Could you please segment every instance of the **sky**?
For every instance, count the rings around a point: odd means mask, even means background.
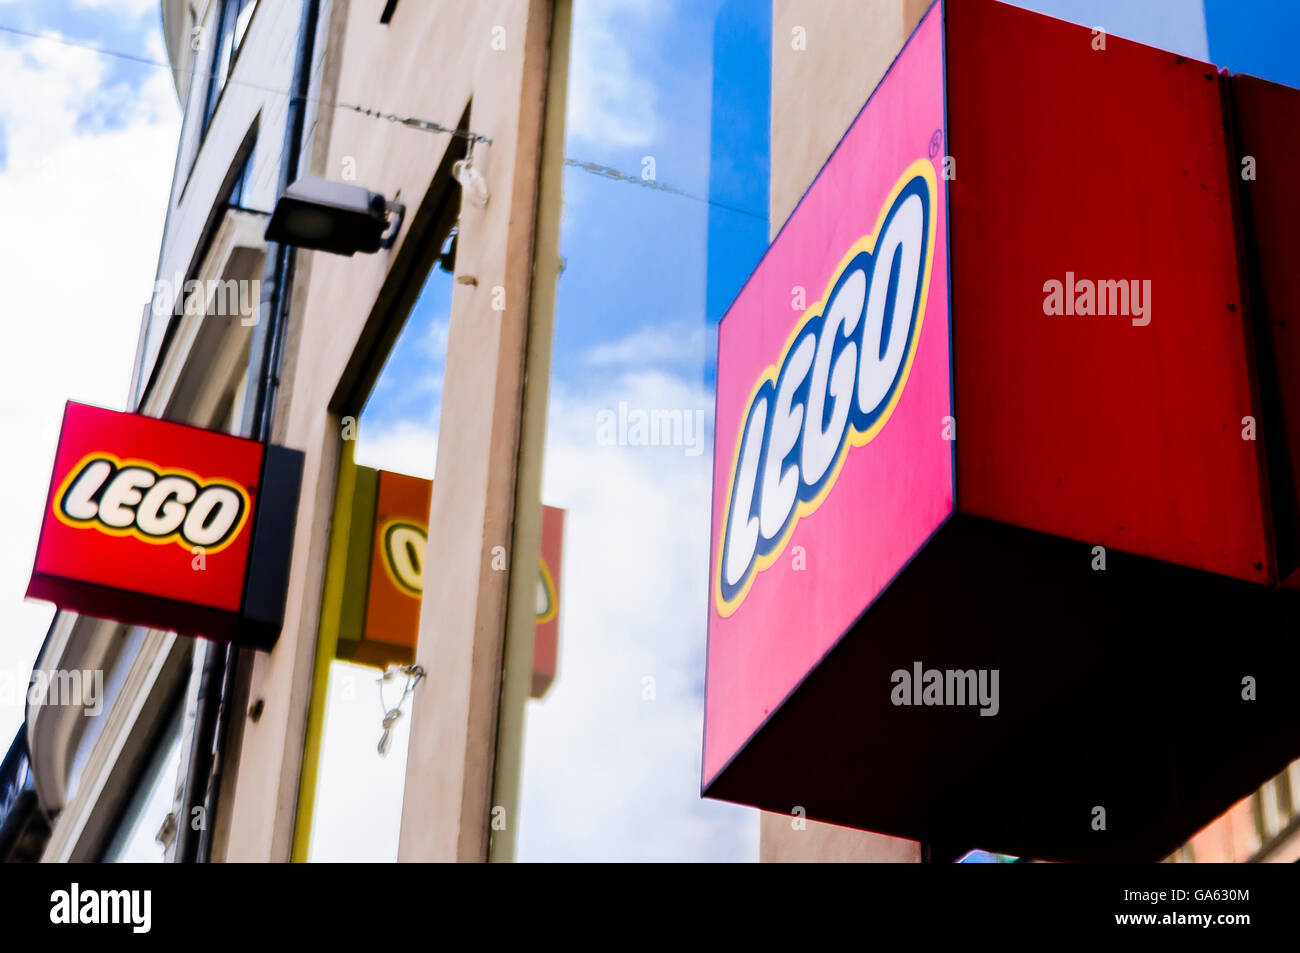
[[[380,686],[379,670],[336,660],[330,664],[309,854],[310,861],[395,861],[397,856],[410,725],[410,702],[399,705],[405,680],[399,677]],[[448,336],[452,276],[435,267],[429,274],[359,416],[354,461],[360,465],[432,479],[436,457],[437,427]],[[405,714],[393,724],[390,747],[382,757],[377,751],[383,711],[398,705]]]
[[[559,285],[542,502],[566,509],[558,677],[543,700],[528,702],[516,857],[522,860],[748,860],[757,857],[755,811],[699,799],[699,773],[711,434],[705,433],[696,449],[605,446],[596,441],[596,415],[623,402],[636,408],[673,408],[711,419],[713,398],[703,383],[709,204],[712,14],[708,4],[580,0],[575,9],[566,156],[639,173],[647,156],[654,158],[656,178],[696,199],[617,182],[571,167],[565,170],[561,253],[566,263]],[[311,855],[314,859],[387,859],[395,856],[407,725],[400,720],[393,750],[382,760],[375,754],[379,709],[373,672],[336,663],[331,674]],[[449,277],[433,272],[358,421],[358,462],[430,477],[451,289]]]
[[[712,442],[709,321],[745,274],[717,250],[752,230],[750,217],[567,168],[561,250],[566,266],[559,283],[543,501],[568,509],[559,673],[549,696],[528,711],[518,852],[521,859],[748,860],[757,856],[757,813],[698,798]],[[725,45],[715,46],[714,25],[721,3],[607,3],[579,0],[575,7],[567,155],[625,170],[639,170],[650,156],[659,179],[697,196],[724,195],[732,204],[765,215],[764,187],[717,189],[717,179],[766,169],[734,151],[762,137],[718,135],[717,121],[739,127],[750,113],[766,113],[770,103],[763,83],[717,75],[718,69],[755,69],[755,60]],[[1197,0],[1032,1],[1022,5],[1202,59],[1210,55],[1203,9]],[[591,439],[594,415],[622,404],[633,408],[698,409],[705,415],[708,447],[700,458],[672,448],[598,446]],[[710,114],[715,89],[726,90],[726,118]],[[641,692],[647,681],[656,690],[652,703]]]
[[[1091,27],[1103,27],[1107,33],[1176,52],[1189,57],[1205,60],[1209,57],[1203,0],[1010,0],[1014,5]],[[1257,0],[1237,0],[1239,6],[1247,6]]]
[[[711,275],[709,230],[729,230],[728,214],[703,203],[734,156],[713,122],[716,0],[576,0],[566,156],[640,174],[652,158],[655,179],[698,198],[630,185],[566,167],[554,362],[542,501],[567,509],[559,675],[546,699],[528,704],[518,851],[521,859],[755,859],[757,813],[698,798],[712,425],[707,318],[726,294]],[[24,685],[54,610],[23,600],[63,404],[68,399],[124,408],[141,311],[150,296],[179,129],[179,109],[168,72],[0,31],[0,278],[8,291],[5,349],[15,357],[0,382],[11,463],[0,471],[0,501],[13,516],[0,555],[0,603],[8,623],[0,642],[0,676]],[[1292,45],[1260,37],[1294,38],[1298,5],[1285,0],[1208,0],[1209,15],[1198,0],[1020,0],[1021,5],[1202,59],[1297,83]],[[342,793],[318,807],[333,856],[382,856],[395,849],[394,804],[399,804],[405,733],[362,791],[349,784],[349,768],[375,756],[380,711],[368,672],[344,667],[334,685],[322,767],[324,786]],[[431,476],[450,280],[435,276],[364,413],[359,459],[391,469]],[[157,0],[0,0],[0,27],[46,32],[164,62]],[[620,406],[704,414],[704,443],[698,455],[682,447],[603,446],[595,438],[597,416]],[[733,123],[769,108],[760,80],[725,83]],[[7,741],[23,720],[22,698],[0,696],[0,739]],[[351,823],[364,810],[390,819],[379,835]],[[761,188],[727,191],[736,203],[765,194]],[[728,47],[728,69],[754,62]],[[724,282],[743,280],[732,261]]]
[[[24,687],[54,612],[48,604],[23,601],[63,408],[68,399],[124,408],[142,310],[151,295],[181,115],[169,72],[50,42],[0,33],[0,281],[5,289],[4,348],[10,359],[0,380],[0,405],[5,419],[6,465],[0,475],[0,503],[10,515],[0,553],[0,602],[6,622],[0,642],[0,734],[6,746],[22,721]],[[56,35],[165,62],[157,0],[0,0],[0,26]]]
[[[582,0],[575,4],[567,155],[643,174],[652,160],[654,178],[696,198],[637,187],[566,168],[555,340],[542,499],[567,510],[560,624],[560,656],[556,680],[546,698],[530,705],[527,715],[517,853],[523,860],[752,860],[757,858],[757,811],[699,798],[712,444],[712,392],[707,386],[707,296],[714,260],[709,254],[712,164],[731,157],[713,149],[716,3],[613,3]],[[620,408],[682,412],[703,422],[702,442],[696,447],[607,446],[595,439],[598,416]],[[768,109],[765,84],[744,83],[729,104],[733,122]],[[753,227],[754,216],[730,212]]]

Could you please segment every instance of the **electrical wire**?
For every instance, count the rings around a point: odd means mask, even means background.
[[[590,161],[567,157],[564,161],[564,165],[581,169],[589,173],[605,178],[679,196],[725,210],[744,215],[766,222],[768,217],[749,210],[696,195],[653,179],[648,179],[621,171],[615,168]]]
[[[424,131],[441,133],[475,142],[491,144],[491,138],[482,134],[415,117],[406,117],[376,109],[343,102],[326,100],[320,97],[304,96],[303,100],[321,107],[345,110]],[[47,33],[40,33],[0,24],[0,32],[54,43],[68,47],[93,52],[100,55],[169,71],[175,76],[187,75],[186,71],[177,69],[166,63],[147,57],[115,50]],[[226,78],[226,85],[240,87],[273,95],[290,96],[287,90],[236,78]],[[212,79],[213,73],[196,73],[204,79]]]
[[[658,181],[622,171],[616,168],[589,160],[566,156],[564,164],[600,177],[676,196],[765,222],[769,216],[711,199]],[[303,100],[321,107],[350,111],[364,116],[394,123],[411,129],[461,138],[473,143],[492,144],[491,138],[485,135],[417,117],[402,116],[378,109],[306,95]],[[184,71],[175,69],[168,63],[46,33],[38,33],[0,23],[0,32],[56,43],[139,64],[167,70],[175,75],[184,75]],[[225,83],[274,95],[290,96],[287,90],[228,77]],[[199,74],[206,79],[214,74]]]

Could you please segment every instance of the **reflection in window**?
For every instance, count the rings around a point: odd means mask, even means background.
[[[130,863],[158,863],[164,861],[166,851],[174,839],[175,818],[172,813],[179,781],[181,721],[182,706],[178,704],[169,720],[116,831],[104,854],[104,861]]]
[[[246,203],[250,195],[254,149],[249,149],[240,166],[225,204],[230,208],[238,210],[248,210]]]
[[[772,3],[762,0],[628,4],[589,1],[573,4],[560,252],[541,498],[565,512],[558,672],[544,698],[527,703],[513,854],[518,860],[747,860],[757,856],[756,812],[699,798],[707,592],[713,407],[711,342],[718,319],[767,245]],[[511,738],[498,746],[498,766],[519,755]],[[590,173],[601,166],[621,171],[626,177]]]
[[[355,440],[345,433],[335,529],[340,573],[332,566],[324,606],[337,648],[329,665],[307,860],[315,861],[396,861],[411,710],[407,676],[390,667],[413,662],[422,583],[423,555],[435,458],[452,286],[452,276],[435,266],[430,272],[356,421]],[[386,754],[379,752],[387,712],[401,709],[387,730]]]
[[[258,0],[219,0],[219,9],[216,14],[216,32],[214,38],[215,49],[210,67],[201,130],[206,132],[221,93],[225,86]]]

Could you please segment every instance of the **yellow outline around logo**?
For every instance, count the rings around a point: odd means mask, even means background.
[[[382,562],[389,580],[401,593],[417,598],[422,598],[423,589],[414,587],[402,580],[393,565],[393,558],[389,543],[389,535],[396,528],[407,528],[415,531],[425,540],[425,553],[423,558],[427,563],[428,532],[426,527],[410,520],[392,519],[383,524],[380,531]]]
[[[196,547],[203,550],[204,555],[213,555],[226,549],[239,538],[251,512],[251,499],[244,486],[225,478],[203,479],[191,471],[175,467],[164,467],[154,462],[133,458],[121,459],[110,453],[97,451],[86,455],[71,469],[52,498],[53,515],[63,524],[75,529],[91,529],[116,538],[133,537],[143,542],[159,545],[175,543],[189,553]],[[94,461],[108,461],[117,471],[131,466],[146,469],[158,476],[181,476],[194,482],[201,492],[211,486],[222,486],[234,491],[242,498],[243,506],[240,518],[223,543],[213,547],[202,547],[184,539],[179,529],[165,537],[149,536],[139,531],[134,525],[121,529],[108,526],[97,518],[78,520],[66,515],[62,504],[75,479]]]
[[[551,574],[544,558],[539,557],[539,569],[544,588],[547,594],[548,606],[546,612],[540,615],[535,615],[535,624],[544,624],[555,619],[558,613],[558,598]]]
[[[396,528],[407,528],[415,530],[425,539],[427,553],[428,540],[427,528],[408,520],[394,519],[383,524],[380,531],[382,560],[387,577],[401,593],[417,598],[422,598],[422,589],[415,589],[401,580],[392,564],[392,555],[388,542],[389,533]],[[539,568],[542,581],[548,596],[548,609],[544,614],[535,616],[536,624],[543,624],[553,620],[558,615],[558,597],[551,574],[544,558],[539,558]]]
[[[827,283],[821,299],[809,306],[795,323],[775,362],[767,366],[755,383],[741,411],[724,500],[724,507],[715,557],[712,587],[715,606],[721,617],[729,617],[738,610],[758,576],[779,559],[800,520],[816,511],[834,487],[850,447],[863,447],[873,439],[890,419],[906,385],[919,343],[931,278],[938,217],[938,192],[935,172],[930,160],[920,159],[913,162],[896,181],[882,205],[872,232],[855,242],[843,256]],[[813,499],[796,503],[795,512],[778,543],[769,554],[758,556],[742,587],[730,601],[723,597],[721,587],[722,559],[730,516],[730,508],[745,425],[758,392],[766,381],[775,383],[781,366],[794,342],[805,325],[821,312],[841,275],[855,257],[862,252],[872,253],[886,218],[902,189],[918,177],[924,179],[929,189],[930,207],[926,256],[917,301],[916,333],[899,373],[898,385],[885,409],[866,432],[858,432],[850,425],[822,490]]]

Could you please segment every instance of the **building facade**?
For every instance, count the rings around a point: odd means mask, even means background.
[[[927,9],[925,0],[728,0],[660,5],[568,0],[162,0],[165,45],[184,113],[154,292],[143,314],[133,384],[120,409],[269,440],[305,454],[283,630],[269,653],[58,612],[36,663],[39,671],[102,673],[101,704],[34,704],[6,763],[4,853],[26,860],[318,860],[705,859],[925,861],[956,859],[933,846],[698,798],[717,323]],[[363,187],[404,208],[386,248],[347,256],[290,248],[265,236],[284,186],[306,176]],[[1295,860],[1300,781],[1296,764],[1184,846],[1177,860]],[[380,613],[369,549],[371,528],[385,519],[384,485],[415,478],[410,518],[424,536],[410,551],[404,609]],[[559,653],[545,667],[542,628],[552,620]]]

